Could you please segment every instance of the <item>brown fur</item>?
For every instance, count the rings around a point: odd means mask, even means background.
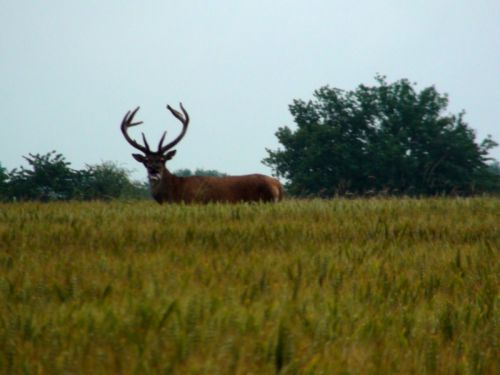
[[[165,168],[162,172],[162,178],[158,181],[150,181],[152,197],[160,204],[165,202],[172,203],[198,203],[221,202],[233,203],[242,202],[277,202],[281,200],[283,196],[283,189],[281,183],[276,179],[260,174],[255,174],[240,176],[230,176],[220,177],[206,176],[178,177],[172,174]]]

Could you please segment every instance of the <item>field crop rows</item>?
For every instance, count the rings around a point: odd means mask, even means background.
[[[499,372],[498,330],[500,301],[499,292],[500,200],[495,198],[437,199],[398,199],[286,201],[275,205],[254,205],[160,206],[151,202],[0,204],[0,373],[26,373],[145,374],[149,373],[198,374],[494,374]]]

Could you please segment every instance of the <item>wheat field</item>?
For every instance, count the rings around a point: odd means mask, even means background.
[[[6,374],[383,374],[499,374],[500,198],[441,198],[421,199],[377,199],[291,200],[276,204],[208,205],[204,206],[158,205],[152,202],[73,203],[28,203],[0,204],[0,372]]]

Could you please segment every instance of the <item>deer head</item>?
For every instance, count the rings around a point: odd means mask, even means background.
[[[189,115],[180,102],[182,113],[167,105],[167,109],[182,123],[182,131],[174,140],[166,145],[163,144],[166,134],[166,130],[163,134],[159,142],[157,151],[151,150],[144,134],[142,134],[144,145],[138,143],[128,135],[128,128],[139,125],[143,123],[142,121],[134,122],[134,118],[140,107],[137,107],[135,110],[127,112],[121,124],[121,130],[128,143],[144,154],[132,154],[135,160],[143,164],[147,170],[150,182],[156,182],[160,181],[167,170],[165,166],[166,162],[174,157],[176,150],[172,150],[182,139],[186,133],[189,121]]]

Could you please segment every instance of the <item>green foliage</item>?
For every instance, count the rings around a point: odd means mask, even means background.
[[[415,90],[415,85],[404,79],[388,85],[383,76],[376,76],[377,85],[372,87],[361,85],[354,91],[346,91],[326,86],[314,92],[314,101],[294,100],[290,109],[298,128],[294,131],[287,127],[279,128],[276,135],[283,148],[275,151],[269,150],[264,163],[273,168],[276,174],[288,180],[288,189],[292,194],[305,195],[311,194],[328,196],[350,192],[358,194],[384,191],[414,195],[455,194],[469,194],[490,189],[499,179],[490,173],[486,164],[488,151],[497,145],[490,137],[476,144],[474,131],[465,123],[463,112],[456,115],[445,113],[448,103],[448,97],[438,93],[434,87],[428,87],[419,92]]]
[[[434,199],[397,199],[284,201],[278,205],[255,204],[190,206],[178,205],[160,206],[152,202],[90,202],[0,204],[0,372],[7,374],[25,373],[140,374],[159,373],[182,374],[498,374],[498,333],[500,273],[498,217],[500,202],[499,198]]]
[[[128,179],[129,172],[125,169],[112,162],[104,162],[97,165],[88,165],[85,170],[79,173],[80,181],[78,185],[78,193],[75,195],[86,200],[102,199],[107,200],[121,198],[138,198],[144,196],[143,190],[148,186],[134,184]]]
[[[119,198],[134,199],[147,199],[147,200],[151,199],[151,194],[148,182],[142,181],[131,181],[129,186],[124,190],[123,195]]]
[[[43,155],[37,154],[24,157],[28,162],[29,168],[22,167],[7,173],[5,169],[0,166],[0,200],[13,201],[37,200],[42,201],[67,200],[93,200],[97,199],[104,200],[123,198],[143,199],[150,196],[147,184],[143,183],[130,181],[128,171],[112,162],[106,162],[96,165],[89,165],[83,170],[73,170],[62,154],[53,151]]]
[[[495,161],[489,165],[489,168],[491,173],[496,175],[500,175],[500,162],[496,161]]]
[[[74,170],[69,167],[70,165],[62,154],[53,151],[44,155],[38,154],[29,154],[29,156],[23,156],[30,166],[29,168],[21,167],[20,170],[14,169],[9,176],[9,191],[12,198],[18,200],[38,200],[42,201],[61,200],[66,200],[72,198],[73,189],[76,175]]]
[[[485,191],[490,192],[496,193],[497,195],[500,194],[500,163],[494,159],[492,162],[488,163],[487,167],[487,171],[481,181],[481,186]]]
[[[9,177],[6,168],[3,167],[1,163],[0,164],[0,201],[5,200],[7,196],[8,188],[8,179]]]

